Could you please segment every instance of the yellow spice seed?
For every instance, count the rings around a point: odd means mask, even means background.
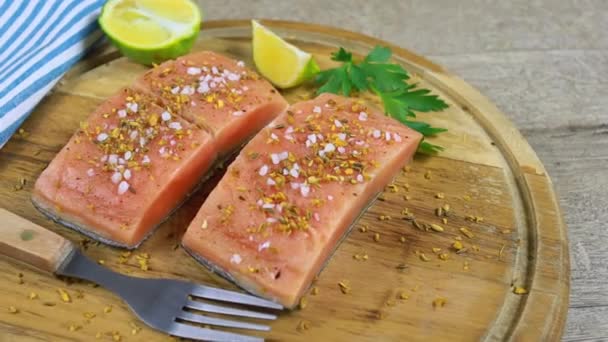
[[[463,266],[463,270],[469,270],[469,263],[468,261],[464,261]]]
[[[38,298],[38,294],[34,292],[31,292],[28,296],[28,298],[34,300],[32,299],[36,299]]]
[[[442,253],[438,255],[439,259],[443,260],[444,261],[448,259],[448,254],[446,253]]]
[[[343,294],[347,294],[350,293],[351,289],[349,285],[346,282],[342,281],[338,283],[340,289]]]
[[[112,311],[112,307],[113,306],[109,305],[105,307],[104,308],[104,313],[110,313]]]
[[[433,308],[437,308],[444,307],[447,301],[445,298],[441,297],[438,297],[432,301]]]
[[[431,229],[437,232],[443,232],[444,230],[445,229],[441,226],[436,224],[431,223],[430,226]]]
[[[390,307],[395,306],[396,302],[395,300],[390,299],[386,301],[385,304],[386,306]]]
[[[404,291],[401,291],[398,296],[398,298],[402,300],[406,300],[409,299],[409,295]]]
[[[319,288],[317,287],[313,287],[311,290],[311,295],[318,295],[319,293]]]
[[[100,339],[102,337],[102,333],[101,332],[97,332],[95,336],[96,339]]]
[[[59,293],[60,297],[63,302],[71,302],[71,298],[67,291],[63,289],[58,289],[57,292]]]
[[[375,242],[379,242],[380,238],[380,234],[379,233],[375,233],[373,238]]]
[[[424,178],[430,180],[432,178],[431,173],[431,171],[426,171],[424,175]]]
[[[19,313],[19,309],[18,309],[14,306],[9,306],[8,310],[10,314],[15,314]]]
[[[442,218],[442,223],[444,224],[448,224],[448,219],[446,218]]]
[[[99,261],[98,259],[98,263],[101,265],[104,265],[105,264],[105,260],[101,259]]]
[[[433,247],[432,249],[433,253],[437,254],[437,253],[441,252],[442,249],[441,248]]]
[[[367,230],[368,229],[366,225],[362,225],[364,226],[359,227],[359,231],[362,232],[366,232]]]
[[[406,241],[406,238],[403,236],[400,237],[400,242],[403,243],[407,242]]]
[[[85,312],[84,314],[83,312],[83,316],[87,319],[91,319],[97,316],[96,315],[96,314],[92,312]]]
[[[466,227],[460,227],[460,229],[459,229],[462,234],[470,239],[472,239],[475,235]]]
[[[462,250],[464,248],[463,244],[459,241],[455,241],[452,245],[453,248],[458,251],[458,250]]]
[[[528,290],[522,287],[518,286],[517,286],[513,288],[513,293],[520,295],[527,294],[528,292]]]
[[[308,300],[306,296],[304,296],[300,299],[299,303],[299,307],[301,310],[306,308],[308,303]]]
[[[420,253],[419,256],[419,258],[423,261],[427,262],[430,261],[430,258],[425,255],[424,253]]]
[[[436,194],[435,197],[439,199],[444,199],[445,197],[444,193],[440,192]]]
[[[73,332],[81,329],[83,327],[80,325],[74,324],[70,324],[68,330],[69,328],[69,331]]]
[[[310,329],[310,322],[302,320],[298,323],[298,325],[296,329],[299,331],[305,331],[309,329]]]

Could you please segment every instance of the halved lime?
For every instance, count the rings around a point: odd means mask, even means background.
[[[148,65],[177,57],[190,51],[199,33],[201,20],[201,13],[196,4],[189,0],[108,0],[102,10],[99,20],[100,25],[102,29],[121,52],[126,56],[137,62]]]
[[[258,71],[275,85],[280,88],[289,88],[300,84],[314,75],[319,72],[319,68],[311,54],[301,50],[295,46],[287,42],[271,31],[256,21],[252,19],[253,49],[253,58]]]

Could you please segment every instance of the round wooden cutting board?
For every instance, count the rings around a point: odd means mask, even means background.
[[[273,341],[469,341],[476,340],[557,341],[561,335],[568,305],[569,262],[566,230],[549,176],[528,143],[496,107],[465,82],[435,64],[404,49],[363,35],[322,26],[280,21],[262,22],[303,49],[312,52],[323,69],[333,65],[329,54],[341,46],[363,56],[377,43],[392,48],[395,61],[403,64],[421,84],[446,100],[451,107],[441,113],[419,114],[420,119],[450,130],[431,141],[447,148],[444,152],[432,157],[417,155],[409,170],[404,170],[359,221],[314,283],[319,293],[308,295],[305,309],[284,313],[272,325],[272,332],[257,334]],[[38,175],[83,121],[99,103],[144,72],[145,68],[121,57],[113,48],[104,47],[76,66],[38,107],[19,133],[0,152],[0,205],[77,242],[85,237],[44,218],[30,203],[30,192]],[[169,338],[144,326],[114,294],[87,283],[62,280],[26,268],[7,260],[0,260],[0,333],[5,341],[90,341],[98,334],[103,341],[119,335],[122,341],[155,341]],[[139,276],[180,278],[227,288],[235,286],[205,269],[178,247],[179,238],[217,180],[218,175],[167,220],[140,248],[129,255],[120,250],[89,242],[84,253],[115,270]],[[250,21],[217,21],[205,23],[195,50],[210,49],[243,60],[252,67]],[[283,92],[290,102],[309,98],[315,92],[311,85]],[[420,223],[442,225],[444,232],[420,230],[404,217],[410,211]],[[437,208],[450,205],[446,223],[436,215]],[[137,261],[147,252],[149,271],[141,270]],[[70,294],[71,302],[62,301],[57,291],[62,288]],[[341,293],[340,281],[351,289],[347,294]],[[465,247],[456,254],[453,243],[459,242]],[[9,312],[10,305],[20,310],[17,314]],[[38,298],[28,299],[32,292]]]

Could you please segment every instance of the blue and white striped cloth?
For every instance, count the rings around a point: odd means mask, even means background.
[[[34,108],[62,76],[74,64],[92,47],[103,39],[103,35],[97,24],[97,18],[105,0],[0,0],[0,149],[28,116]]]

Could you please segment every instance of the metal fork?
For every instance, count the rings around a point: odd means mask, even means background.
[[[126,276],[110,270],[92,261],[81,253],[72,242],[25,219],[0,208],[0,253],[38,268],[56,274],[85,279],[98,284],[120,296],[140,319],[153,328],[178,337],[214,341],[264,341],[261,338],[195,326],[188,323],[198,323],[216,326],[267,331],[269,326],[209,316],[186,311],[186,308],[209,313],[269,320],[278,318],[273,314],[192,300],[191,296],[216,301],[246,305],[260,308],[280,310],[284,308],[280,304],[253,296],[172,279],[149,279]]]

